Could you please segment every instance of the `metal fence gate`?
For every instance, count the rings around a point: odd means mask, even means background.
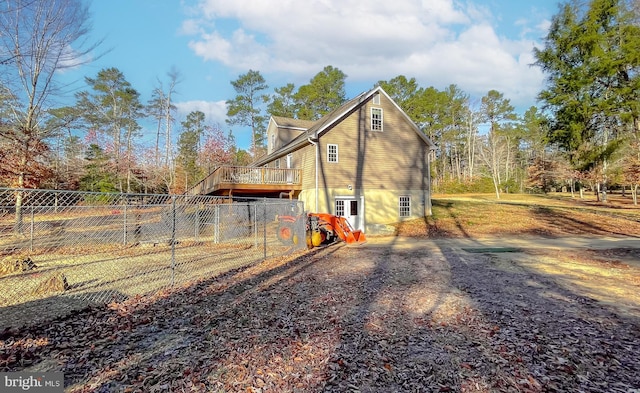
[[[295,235],[288,242],[278,239],[278,215],[304,216],[303,202],[280,199],[232,200],[221,197],[169,195],[100,193],[0,188],[0,329],[34,321],[59,309],[60,315],[92,303],[104,303],[154,291],[203,278],[211,277],[226,271],[255,263],[268,258],[301,250],[306,246],[304,220],[297,220],[293,228]]]

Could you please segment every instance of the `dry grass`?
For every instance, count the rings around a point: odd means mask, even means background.
[[[154,292],[170,286],[216,275],[229,270],[257,263],[263,258],[263,248],[254,246],[253,242],[245,242],[214,244],[210,242],[189,242],[185,241],[176,246],[174,251],[169,244],[141,244],[125,248],[114,245],[101,245],[93,247],[64,247],[30,256],[38,267],[33,270],[0,275],[0,330],[12,326],[23,326],[62,316],[91,304],[99,304]],[[284,246],[276,239],[270,239],[268,246],[269,255],[290,252],[290,246]],[[63,273],[68,286],[62,290],[53,287],[50,278]],[[12,265],[17,256],[6,257],[7,264]],[[172,255],[176,262],[172,268]]]
[[[508,194],[502,195],[500,200],[490,194],[456,195],[433,195],[433,215],[425,220],[421,219],[407,221],[397,225],[396,232],[399,236],[460,237],[478,237],[512,235],[556,236],[593,234],[602,235],[640,235],[640,207],[632,205],[631,196],[610,195],[607,202],[597,202],[592,194],[582,199],[577,195],[573,198],[568,194],[559,193],[551,195],[518,195]]]

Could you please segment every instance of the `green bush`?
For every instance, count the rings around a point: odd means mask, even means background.
[[[493,185],[491,178],[481,177],[479,178],[475,178],[470,181],[460,181],[453,179],[446,180],[439,183],[437,187],[434,191],[439,193],[450,194],[477,193],[490,193],[495,191]]]
[[[517,193],[520,191],[520,187],[518,183],[513,179],[509,179],[511,180],[504,182],[500,184],[500,189],[502,192],[509,193]]]

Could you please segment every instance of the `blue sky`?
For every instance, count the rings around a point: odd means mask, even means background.
[[[554,0],[394,0],[161,0],[94,0],[90,7],[93,28],[91,37],[104,40],[99,50],[106,53],[93,62],[64,75],[65,80],[74,81],[72,89],[84,89],[84,76],[95,77],[99,70],[110,67],[118,68],[146,102],[158,80],[168,84],[167,74],[173,66],[181,73],[175,101],[179,109],[178,120],[194,109],[204,111],[209,122],[220,124],[226,131],[224,102],[236,95],[230,82],[250,69],[260,71],[271,89],[293,82],[299,88],[329,64],[347,74],[346,85],[348,99],[370,88],[379,80],[388,80],[399,75],[415,78],[421,86],[442,89],[451,84],[456,84],[476,101],[491,89],[499,90],[521,111],[536,103],[535,96],[542,87],[543,76],[537,67],[531,67],[533,46],[540,45],[553,15],[557,12],[559,2]],[[233,128],[239,147],[248,148],[250,141],[250,131]],[[154,132],[151,126],[147,132],[151,136]]]

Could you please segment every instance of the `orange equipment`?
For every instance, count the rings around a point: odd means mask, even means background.
[[[298,243],[294,239],[294,230],[295,222],[300,218],[293,216],[283,215],[278,217],[279,224],[277,232],[277,236],[280,241],[286,244],[291,243]]]
[[[366,235],[360,230],[355,230],[345,217],[324,213],[309,213],[309,216],[312,221],[315,216],[318,220],[318,226],[321,233],[325,233],[325,237],[331,240],[337,237],[348,244],[362,244],[366,242]]]
[[[366,235],[360,230],[355,230],[345,217],[337,216],[326,213],[310,213],[306,216],[307,240],[307,246],[310,248],[319,246],[321,244],[329,244],[339,239],[349,244],[354,244],[359,245],[366,242]],[[297,236],[295,239],[293,228],[297,221],[304,218],[304,216],[295,216],[283,215],[278,217],[279,225],[277,235],[284,244],[297,243]]]

